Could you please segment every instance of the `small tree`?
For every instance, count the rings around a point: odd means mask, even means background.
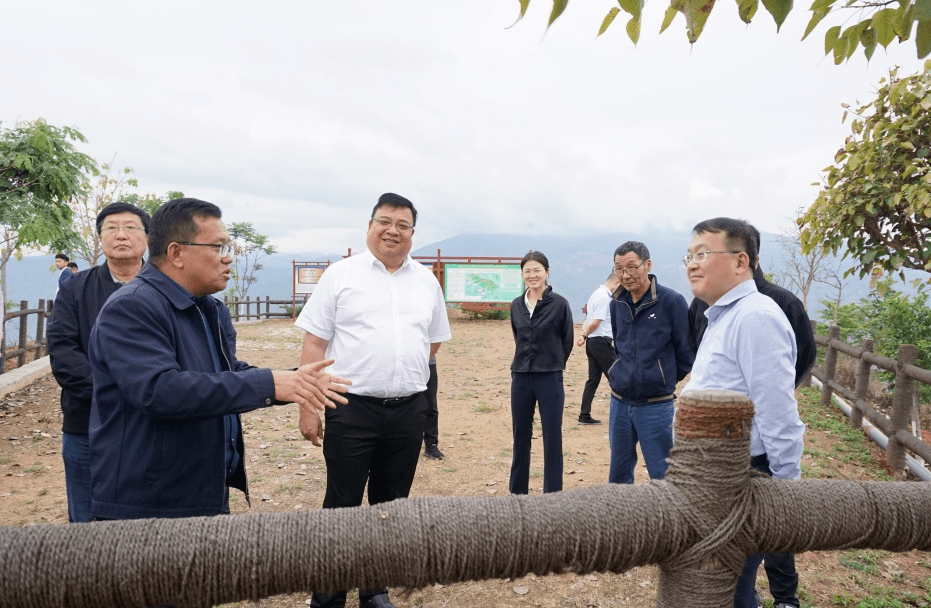
[[[903,267],[931,272],[931,148],[931,61],[927,61],[922,73],[899,79],[896,69],[891,71],[889,81],[884,83],[873,102],[853,111],[856,116],[851,125],[852,133],[834,157],[835,165],[826,168],[825,182],[815,201],[799,221],[803,251],[808,252],[818,248],[835,255],[842,250],[844,259],[850,258],[854,264],[844,274],[874,275],[874,270],[897,273],[904,280]]]
[[[776,273],[779,283],[785,287],[798,293],[806,310],[808,310],[808,297],[815,282],[826,284],[836,288],[838,295],[838,304],[843,287],[843,282],[833,260],[820,248],[815,248],[805,252],[802,247],[801,240],[801,230],[796,222],[791,229],[784,230],[778,238],[782,254],[783,266]],[[803,211],[799,210],[797,218],[802,216]]]
[[[236,300],[242,300],[246,298],[250,286],[256,282],[256,273],[262,269],[261,260],[277,251],[277,247],[269,243],[269,237],[256,231],[251,222],[239,222],[234,224],[228,229],[231,240],[235,242],[236,250],[236,256],[233,263],[231,277],[234,285],[226,291],[227,295]]]
[[[6,265],[12,255],[20,257],[25,246],[50,247],[62,251],[71,249],[77,238],[72,226],[72,211],[67,202],[80,190],[84,171],[95,171],[95,164],[90,157],[77,151],[72,142],[86,142],[84,136],[73,127],[58,128],[41,119],[17,122],[13,128],[7,129],[0,126],[0,281],[3,303],[7,301]]]

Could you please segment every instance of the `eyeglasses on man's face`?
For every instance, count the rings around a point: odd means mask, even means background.
[[[101,228],[101,234],[114,235],[120,232],[123,232],[128,235],[142,234],[145,232],[143,227],[135,226],[114,226],[105,226]]]
[[[372,220],[373,222],[380,227],[387,230],[393,226],[398,232],[405,233],[410,233],[413,229],[412,225],[404,221],[394,222],[385,217],[380,217]]]
[[[646,263],[646,259],[638,265],[634,266],[633,265],[624,267],[619,266],[615,266],[613,269],[614,275],[620,277],[625,275],[632,276]]]
[[[688,267],[693,261],[700,265],[707,259],[708,255],[721,253],[722,254],[736,254],[743,253],[740,251],[701,251],[693,254],[690,253],[685,255],[682,259],[683,266]]]
[[[235,245],[231,243],[217,244],[186,242],[178,242],[179,245],[205,247],[211,247],[216,249],[221,258],[232,257],[235,252]]]

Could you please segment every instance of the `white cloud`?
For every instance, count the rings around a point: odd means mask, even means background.
[[[14,89],[5,92],[1,121],[42,116],[56,124],[77,125],[89,139],[89,154],[135,168],[142,192],[178,190],[219,203],[228,218],[252,222],[285,251],[338,251],[363,246],[365,224],[378,194],[392,190],[412,199],[421,213],[416,246],[464,232],[590,233],[688,227],[710,215],[738,215],[771,230],[787,225],[795,210],[815,198],[811,185],[850,129],[840,123],[840,102],[867,101],[880,76],[897,63],[907,72],[919,69],[912,41],[877,53],[869,65],[859,53],[843,67],[821,58],[821,30],[799,43],[808,15],[799,5],[777,35],[768,13],[744,27],[732,7],[718,6],[696,46],[687,45],[680,18],[660,37],[661,6],[648,5],[640,45],[635,48],[624,35],[622,18],[599,40],[593,37],[611,2],[574,3],[544,36],[549,2],[534,2],[526,19],[506,30],[519,13],[517,1],[483,0],[457,4],[422,0],[334,2],[164,2],[146,5],[92,1],[78,5],[62,1],[22,3],[5,8],[1,55],[24,62]]]

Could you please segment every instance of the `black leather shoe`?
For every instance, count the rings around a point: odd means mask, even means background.
[[[579,424],[596,425],[603,424],[600,420],[595,419],[590,416],[585,417],[580,417],[578,421]]]
[[[433,459],[441,460],[444,458],[444,454],[440,451],[436,445],[427,445],[424,450],[424,456]]]
[[[387,594],[380,594],[372,597],[367,601],[361,604],[359,608],[396,608],[394,604],[389,601]]]

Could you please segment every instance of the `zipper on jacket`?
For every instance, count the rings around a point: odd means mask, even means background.
[[[668,384],[667,383],[667,380],[665,376],[664,369],[663,371],[661,360],[657,358],[657,363],[659,371],[661,375],[664,385]]]

